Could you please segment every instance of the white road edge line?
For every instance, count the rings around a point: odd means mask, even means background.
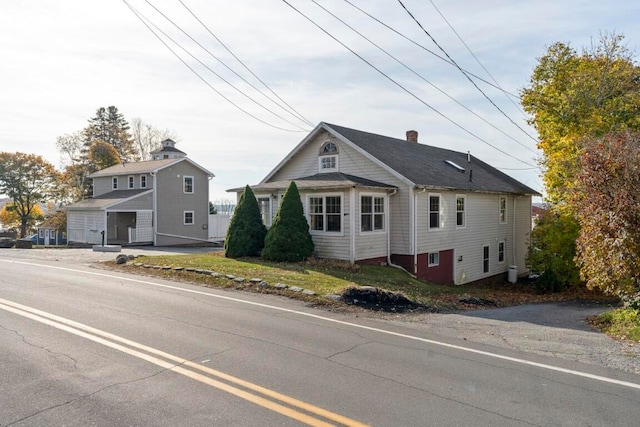
[[[213,294],[201,291],[183,288],[176,286],[166,285],[149,281],[103,273],[101,273],[36,263],[0,259],[3,262],[42,267],[65,271],[121,280],[174,290],[216,298],[269,309],[303,316],[351,327],[421,342],[438,346],[511,362],[590,379],[640,390],[640,384],[574,370],[504,355],[443,342],[377,328],[325,317],[310,313],[244,300],[237,298]]]

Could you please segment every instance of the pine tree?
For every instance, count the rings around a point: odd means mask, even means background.
[[[122,160],[133,161],[137,159],[137,155],[133,139],[129,132],[130,127],[127,121],[114,105],[106,108],[102,107],[97,109],[95,117],[89,119],[89,124],[84,130],[84,147],[83,152],[86,157],[90,146],[97,141],[103,141],[113,146]]]
[[[237,258],[245,256],[259,256],[264,245],[264,241],[266,233],[266,228],[262,222],[259,207],[257,201],[251,188],[247,185],[237,205],[230,223],[225,241],[225,257]]]
[[[313,252],[314,248],[314,244],[309,233],[309,227],[304,215],[299,193],[296,184],[292,181],[288,189],[283,198],[277,214],[265,238],[265,245],[261,255],[264,259],[276,261],[301,261],[309,257]]]

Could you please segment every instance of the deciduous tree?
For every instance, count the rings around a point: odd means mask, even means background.
[[[117,164],[121,162],[121,159],[116,150],[112,145],[104,141],[96,140],[91,145],[89,151],[89,160],[92,166],[98,171]]]
[[[62,136],[58,136],[56,139],[56,147],[61,156],[61,163],[65,166],[76,164],[81,162],[83,157],[83,148],[86,138],[82,130],[71,134],[66,134]]]
[[[552,203],[567,202],[567,194],[573,185],[578,171],[577,160],[579,153],[578,141],[587,136],[598,137],[617,129],[640,129],[640,68],[634,63],[632,54],[623,46],[623,37],[616,35],[604,35],[592,46],[579,54],[567,44],[557,43],[548,48],[546,55],[541,58],[533,73],[530,83],[521,93],[521,101],[525,111],[531,115],[530,123],[535,127],[539,135],[539,147],[543,153],[544,180],[548,198]]]
[[[161,142],[167,139],[171,139],[175,141],[180,140],[175,133],[167,129],[161,130],[153,125],[144,122],[139,118],[135,118],[131,120],[131,132],[135,147],[138,155],[141,160],[150,160],[152,151],[161,148]]]
[[[578,268],[574,261],[576,254],[576,241],[579,231],[579,226],[576,220],[566,212],[558,211],[547,211],[539,220],[531,234],[530,251],[527,261],[534,272],[539,272],[540,276],[536,283],[537,292],[558,292],[581,284]]]
[[[0,221],[6,228],[14,230],[20,230],[22,223],[22,219],[14,205],[13,202],[7,202],[0,211]],[[26,225],[27,225],[27,230],[33,229],[38,222],[44,220],[44,214],[39,205],[35,205],[29,214]]]
[[[37,205],[45,202],[54,195],[59,175],[55,167],[41,157],[33,154],[0,152],[0,194],[6,194],[13,202],[13,208],[20,219],[20,237],[24,237],[34,210]]]
[[[580,171],[572,196],[578,219],[581,226],[580,233],[577,243],[577,251],[581,274],[589,288],[599,288],[607,293],[620,296],[628,303],[640,307],[640,134],[628,131],[620,133],[612,133],[602,137],[583,139],[580,161]]]

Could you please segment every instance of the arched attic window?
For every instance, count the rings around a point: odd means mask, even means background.
[[[320,149],[318,167],[319,165],[319,173],[328,172],[334,172],[338,170],[338,147],[334,142],[329,140],[323,143]]]

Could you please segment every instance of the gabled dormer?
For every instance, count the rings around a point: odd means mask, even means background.
[[[158,150],[155,150],[150,153],[152,156],[152,160],[170,159],[186,157],[186,153],[176,148],[175,147],[176,142],[170,139],[165,139],[167,140],[162,141],[162,148]]]
[[[339,170],[339,152],[338,147],[335,142],[330,139],[323,142],[321,146],[318,159],[318,163],[319,173],[338,172]]]

